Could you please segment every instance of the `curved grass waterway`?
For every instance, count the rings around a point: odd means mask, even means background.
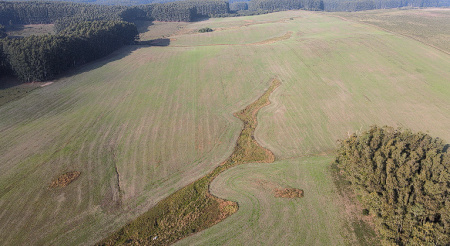
[[[243,121],[244,125],[242,130],[238,138],[233,152],[227,160],[221,164],[210,173],[196,181],[170,195],[148,211],[139,217],[97,244],[98,245],[132,245],[167,245],[207,228],[223,220],[238,210],[238,203],[224,200],[215,196],[210,193],[209,188],[210,183],[222,172],[236,165],[247,163],[270,163],[274,161],[274,154],[269,150],[264,148],[257,143],[254,137],[254,132],[257,125],[257,121],[256,117],[259,109],[270,104],[269,96],[281,83],[279,79],[273,79],[270,86],[261,97],[244,109],[234,114],[238,118]]]

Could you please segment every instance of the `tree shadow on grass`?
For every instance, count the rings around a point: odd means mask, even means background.
[[[127,45],[102,58],[89,62],[78,67],[73,68],[57,76],[54,80],[58,80],[64,78],[91,71],[104,66],[109,63],[120,60],[128,56],[138,49],[150,46],[166,46],[170,45],[170,39],[156,39],[158,40],[142,41],[137,41],[132,45]]]
[[[159,39],[155,39],[146,41],[139,41],[135,43],[138,45],[155,46],[169,46],[170,44],[170,39],[164,38],[157,38]]]

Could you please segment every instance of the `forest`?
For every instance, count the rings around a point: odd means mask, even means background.
[[[72,67],[78,66],[102,57],[110,53],[123,45],[132,43],[138,34],[137,30],[135,25],[127,22],[119,21],[94,21],[90,22],[82,22],[70,26],[56,35],[31,36],[20,39],[3,39],[0,46],[0,71],[5,72],[11,72],[22,81],[26,82],[39,81],[43,81],[54,78],[58,74]]]
[[[450,160],[449,145],[437,138],[433,138],[425,133],[414,133],[409,130],[396,129],[389,127],[374,127],[361,134],[355,134],[340,142],[335,163],[354,189],[362,204],[366,206],[365,213],[374,215],[376,228],[387,244],[394,243],[398,245],[450,245]]]

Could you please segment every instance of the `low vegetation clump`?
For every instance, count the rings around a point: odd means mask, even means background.
[[[73,172],[68,172],[59,176],[56,180],[52,181],[51,185],[49,187],[51,188],[64,187],[68,185],[75,180],[80,176],[81,172],[77,171],[71,171]]]
[[[214,30],[208,27],[206,27],[204,28],[199,29],[199,31],[200,33],[211,32]]]
[[[351,184],[362,204],[375,219],[375,225],[386,244],[411,245],[450,245],[450,154],[448,150],[449,145],[444,144],[442,140],[433,138],[423,133],[414,133],[408,130],[398,130],[388,127],[374,127],[360,135],[353,135],[347,139],[340,142],[336,163],[342,173]]]
[[[300,189],[294,188],[285,188],[283,189],[275,189],[275,197],[280,198],[300,198],[304,196],[304,191]]]
[[[237,211],[238,207],[237,203],[230,201],[226,201],[210,194],[209,189],[210,183],[222,172],[236,165],[253,162],[274,162],[274,157],[272,152],[260,146],[254,138],[254,132],[257,124],[256,115],[259,110],[270,103],[269,96],[280,84],[279,79],[274,79],[270,87],[261,97],[241,111],[234,115],[243,121],[244,126],[239,136],[234,150],[231,156],[223,163],[206,176],[179,190],[160,202],[144,214],[104,240],[96,245],[168,245],[189,235],[205,229],[219,222]]]

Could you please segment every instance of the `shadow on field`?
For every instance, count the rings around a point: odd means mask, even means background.
[[[55,78],[53,80],[57,80],[68,77],[87,72],[102,67],[108,63],[120,60],[126,57],[131,54],[134,51],[141,48],[141,46],[137,45],[126,45],[110,54],[104,57],[87,63],[69,70],[61,74]]]
[[[1,74],[0,77],[0,90],[6,89],[9,88],[22,84],[22,82],[20,81],[15,77],[9,74],[5,75]]]
[[[156,39],[145,41],[139,41],[135,43],[138,45],[157,46],[169,46],[170,44],[170,39],[164,38],[158,38],[160,39]]]
[[[143,33],[147,31],[148,31],[150,26],[154,25],[153,22],[154,21],[144,20],[137,20],[133,22],[136,26],[138,30],[139,33]]]

